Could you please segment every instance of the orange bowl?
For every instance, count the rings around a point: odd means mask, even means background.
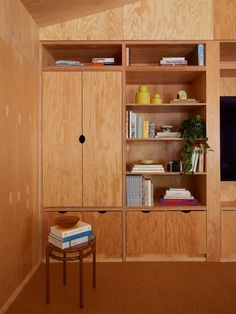
[[[62,228],[68,228],[72,227],[78,223],[79,219],[79,217],[73,216],[60,216],[55,219],[56,226],[57,225]]]

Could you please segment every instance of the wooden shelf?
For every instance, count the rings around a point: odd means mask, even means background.
[[[236,201],[223,201],[225,202],[221,202],[221,210],[224,211],[230,210],[231,211],[236,210]]]
[[[126,138],[125,140],[129,142],[143,142],[160,141],[181,141],[184,139],[179,137],[175,137],[171,138],[167,137],[165,138]]]
[[[130,110],[134,111],[137,113],[162,113],[189,112],[195,111],[197,109],[206,107],[206,103],[195,103],[189,102],[191,103],[170,103],[156,104],[158,105],[152,104],[140,104],[130,103],[126,104],[126,108]]]
[[[186,66],[180,67],[176,66],[166,67],[156,66],[152,67],[146,66],[142,67],[138,66],[130,66],[126,68],[126,83],[132,85],[136,85],[140,84],[140,79],[143,84],[154,84],[152,85],[161,84],[181,84],[191,84],[197,77],[206,73],[206,66]]]
[[[192,176],[199,175],[197,176],[201,175],[205,175],[208,173],[204,172],[186,173],[185,174],[182,172],[151,172],[152,171],[148,172],[144,172],[140,171],[138,172],[134,172],[126,171],[126,175],[134,175],[139,174],[146,175],[144,174],[148,175],[163,176],[169,176],[192,175]]]
[[[125,208],[126,211],[165,211],[207,211],[207,207],[204,205],[198,204],[200,205],[188,206],[160,206],[162,205],[155,204],[155,205],[151,207],[147,206],[130,206]]]
[[[44,66],[42,69],[42,71],[46,72],[47,71],[54,72],[52,71],[59,72],[66,72],[71,71],[75,72],[76,71],[109,71],[122,71],[124,67],[120,66],[113,65],[111,66],[95,66],[91,64],[92,65],[78,66],[54,66],[56,65],[48,66]]]

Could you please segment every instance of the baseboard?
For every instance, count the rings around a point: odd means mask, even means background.
[[[34,274],[36,272],[40,265],[42,261],[41,262],[41,258],[36,265],[33,268],[30,272],[22,282],[11,296],[3,307],[4,308],[0,309],[0,314],[4,314],[9,308],[13,303],[17,297],[23,289]]]

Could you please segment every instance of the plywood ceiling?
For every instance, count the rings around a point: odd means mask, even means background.
[[[21,0],[29,12],[36,22],[40,27],[46,26],[85,16],[100,12],[118,7],[132,2],[136,2],[138,0]]]

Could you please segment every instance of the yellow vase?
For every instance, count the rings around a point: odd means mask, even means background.
[[[162,104],[163,101],[162,100],[160,96],[161,95],[157,93],[157,94],[154,95],[151,101],[151,104]]]
[[[139,86],[137,93],[136,91],[135,102],[138,104],[150,104],[150,95],[148,91],[146,86],[144,85],[140,85],[142,86]]]

